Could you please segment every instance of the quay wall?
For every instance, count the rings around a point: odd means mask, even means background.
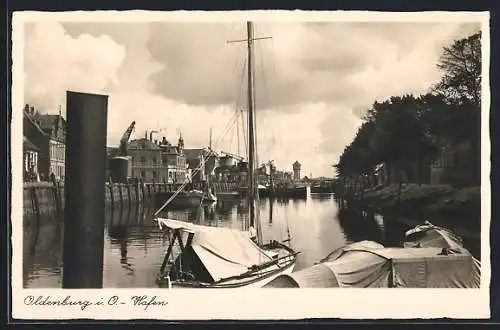
[[[64,190],[64,182],[26,182],[23,186],[23,215],[28,216],[51,213],[55,211],[60,213],[64,208],[65,201]],[[118,204],[122,206],[132,204],[146,203],[151,201],[157,192],[174,191],[181,185],[176,185],[164,183],[140,183],[130,183],[126,184],[118,183],[106,183],[105,192],[105,199],[106,207],[112,207]]]

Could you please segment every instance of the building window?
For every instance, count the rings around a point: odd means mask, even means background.
[[[143,169],[141,172],[141,177],[144,178],[146,177],[145,171]]]
[[[154,158],[152,160],[154,165],[156,165],[157,161],[156,157],[152,157]]]
[[[157,172],[155,171],[153,171],[153,178],[157,178]]]
[[[142,164],[143,164],[147,161],[145,161],[145,157],[143,155],[140,159]]]

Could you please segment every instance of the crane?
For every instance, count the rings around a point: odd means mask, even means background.
[[[127,148],[127,144],[131,134],[134,129],[135,125],[135,121],[132,121],[132,122],[124,133],[120,140],[119,151],[119,155],[122,156],[127,156],[128,153]]]

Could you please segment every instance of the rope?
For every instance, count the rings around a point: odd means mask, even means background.
[[[183,183],[172,195],[153,215],[153,219],[178,195],[185,187],[189,182],[186,178]],[[214,147],[211,151],[210,149],[206,158],[203,158],[203,161],[199,163],[201,164],[192,172],[192,175],[196,175],[205,164],[206,160],[208,159],[215,154]],[[237,118],[235,115],[233,118],[231,118],[223,131],[223,135],[219,136],[214,145],[218,145],[219,140],[224,136]]]

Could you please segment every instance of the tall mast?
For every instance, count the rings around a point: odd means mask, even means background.
[[[255,200],[258,194],[255,177],[255,134],[254,93],[253,89],[254,85],[253,66],[253,40],[270,39],[273,37],[262,37],[254,38],[253,33],[253,26],[252,22],[247,22],[247,40],[239,40],[227,41],[229,43],[246,41],[248,50],[248,66],[247,64],[248,72],[248,141],[248,194],[250,225],[255,227],[257,234],[257,243],[262,245],[262,235],[258,221],[258,212],[255,211]]]
[[[250,226],[255,226],[255,206],[254,202],[255,194],[254,164],[255,160],[254,139],[254,120],[253,81],[253,26],[252,22],[247,22],[247,30],[248,66],[247,64],[248,72],[248,86],[247,84],[248,92],[248,132],[249,136],[248,147],[248,195],[250,218]]]
[[[238,123],[239,115],[239,110],[240,109],[236,108],[236,126],[237,144],[237,155],[240,156],[240,143],[239,126],[239,121]]]
[[[212,127],[210,127],[209,134],[209,148],[211,151],[212,147]]]

